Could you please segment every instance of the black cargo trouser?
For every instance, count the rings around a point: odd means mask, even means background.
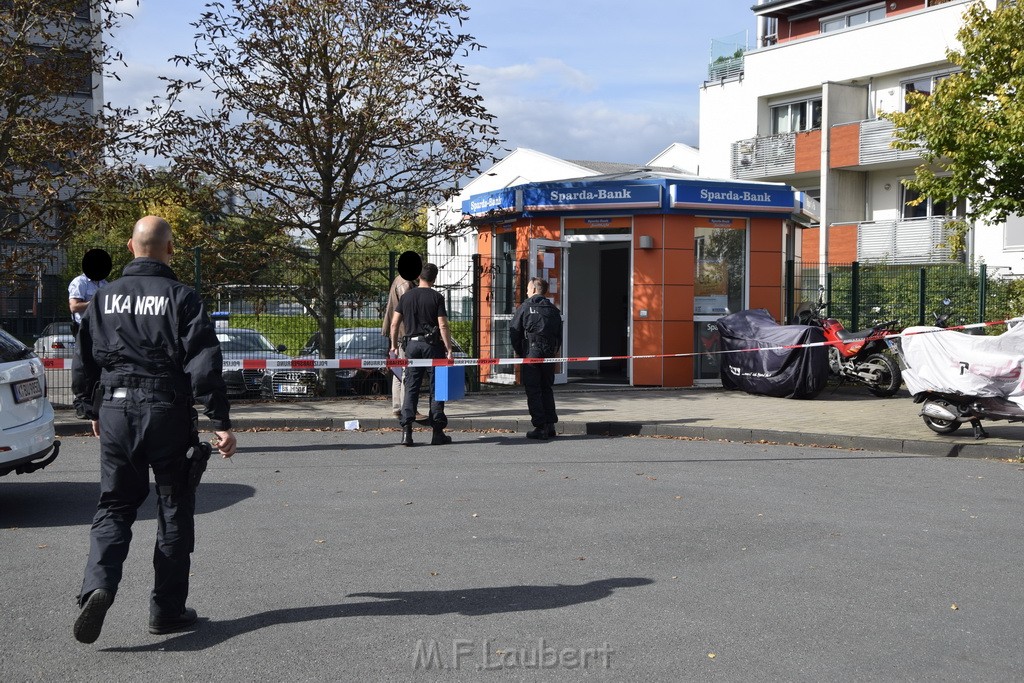
[[[413,423],[416,415],[421,388],[425,377],[429,377],[427,388],[430,398],[429,418],[434,429],[444,429],[449,423],[444,411],[444,402],[434,400],[434,383],[435,373],[433,367],[406,367],[403,372],[404,384],[404,392],[400,423],[404,427]],[[445,346],[435,346],[422,341],[409,340],[405,351],[407,359],[430,358],[446,358]]]
[[[157,536],[153,559],[155,575],[150,605],[151,616],[175,617],[184,610],[187,597],[190,555],[194,548],[194,524],[195,494],[187,484],[188,467],[187,452],[193,440],[192,408],[172,393],[138,388],[116,389],[104,388],[105,396],[99,412],[100,434],[101,492],[90,535],[90,550],[79,600],[83,602],[93,590],[103,588],[115,593],[122,577],[122,570],[132,536],[131,527],[149,490],[149,469],[152,468],[157,488]]]
[[[547,425],[552,425],[558,422],[553,391],[555,372],[555,363],[524,363],[521,367],[521,377],[527,397],[528,408],[533,426],[541,428]]]

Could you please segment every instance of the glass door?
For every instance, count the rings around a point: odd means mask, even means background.
[[[695,244],[694,339],[695,358],[694,369],[694,384],[715,384],[719,382],[722,359],[716,321],[721,317],[742,310],[745,305],[747,251],[746,221],[738,219],[713,219],[714,227],[696,227],[694,233]]]
[[[517,293],[515,284],[521,273],[517,273],[517,262],[514,257],[516,250],[516,231],[508,231],[496,234],[493,259],[488,270],[490,277],[491,333],[490,354],[492,358],[512,358],[513,353],[509,336],[509,329],[515,310]],[[513,384],[515,380],[515,364],[499,364],[490,367],[487,375],[489,383],[502,384]]]
[[[566,286],[565,277],[569,248],[569,243],[542,239],[530,239],[530,255],[529,278],[538,277],[547,281],[549,287],[547,296],[561,311],[563,323],[562,356],[566,355],[567,343],[567,326],[565,322],[568,313],[566,309]],[[567,363],[558,363],[555,368],[555,384],[563,384],[567,382]]]

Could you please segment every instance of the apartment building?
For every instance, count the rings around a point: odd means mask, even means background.
[[[916,195],[902,184],[922,161],[920,155],[891,147],[893,126],[878,113],[904,110],[907,92],[929,93],[942,78],[954,70],[945,53],[957,45],[957,32],[969,0],[759,0],[752,10],[756,31],[738,50],[722,53],[711,62],[707,79],[700,91],[700,133],[701,175],[787,183],[820,201],[821,227],[805,229],[793,245],[793,256],[804,261],[936,263],[958,258],[988,265],[989,273],[1024,274],[1024,219],[1013,218],[1002,224],[975,224],[969,237],[967,253],[954,255],[943,245],[948,219],[964,214],[964,204],[924,201],[911,206]]]
[[[7,138],[0,154],[7,173],[0,187],[0,261],[6,277],[0,278],[0,322],[8,331],[27,339],[49,320],[68,316],[61,275],[67,266],[63,251],[55,247],[55,240],[83,188],[81,178],[66,170],[65,160],[84,157],[90,150],[75,137],[73,122],[84,120],[92,122],[103,107],[103,78],[96,59],[103,51],[101,10],[88,0],[63,0],[59,3],[22,3],[0,2],[0,50],[7,66],[0,93],[0,125]],[[32,141],[30,152],[25,153],[18,136]]]

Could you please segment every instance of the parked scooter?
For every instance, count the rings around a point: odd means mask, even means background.
[[[989,435],[981,424],[981,420],[1024,422],[1024,389],[1021,385],[1022,369],[1024,362],[1024,325],[1019,324],[1024,319],[1018,318],[1008,321],[1008,330],[999,336],[980,336],[947,330],[949,313],[935,314],[935,326],[906,328],[897,347],[906,366],[904,377],[916,403],[922,404],[920,414],[927,427],[938,434],[950,434],[958,430],[963,423],[970,423],[976,440]],[[948,299],[942,302],[948,307]]]
[[[797,312],[797,323],[821,327],[829,346],[829,366],[831,374],[845,380],[852,380],[866,385],[873,396],[890,397],[896,394],[902,383],[902,372],[896,359],[886,350],[890,345],[886,338],[897,333],[892,329],[899,321],[893,320],[875,324],[869,329],[855,332],[847,331],[838,320],[821,315],[830,303],[824,301],[825,290],[823,286],[819,286],[817,302],[803,302]]]

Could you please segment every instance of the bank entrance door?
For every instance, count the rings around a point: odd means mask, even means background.
[[[708,218],[708,227],[695,227],[694,320],[695,335],[694,348],[697,354],[694,365],[694,384],[720,384],[720,369],[724,359],[716,352],[721,349],[716,321],[721,317],[744,309],[746,304],[747,270],[747,225],[744,219]]]
[[[547,281],[549,289],[547,295],[561,311],[563,322],[563,335],[561,344],[562,356],[566,355],[567,341],[567,326],[565,322],[569,313],[566,309],[567,300],[565,275],[568,270],[567,264],[570,244],[553,240],[530,239],[530,255],[529,278],[538,277]],[[558,363],[555,367],[555,384],[563,384],[567,382],[567,363]]]

